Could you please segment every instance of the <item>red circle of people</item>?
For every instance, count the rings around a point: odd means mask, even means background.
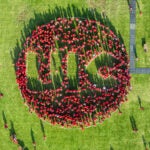
[[[82,126],[80,127],[89,126],[98,122],[102,122],[105,118],[110,116],[110,113],[116,110],[122,102],[123,102],[127,99],[126,96],[130,85],[129,64],[128,56],[124,45],[114,33],[114,32],[104,25],[97,21],[93,20],[81,20],[77,18],[59,18],[56,20],[51,20],[48,24],[39,26],[33,31],[31,36],[27,38],[22,51],[19,55],[19,57],[16,63],[16,80],[18,84],[21,91],[22,95],[25,100],[31,111],[35,111],[39,117],[48,120],[53,124],[59,124],[63,126]],[[49,77],[50,75],[50,57],[51,53],[56,51],[59,50],[62,54],[61,67],[63,75],[63,80],[61,83],[61,87],[54,89],[47,89],[40,91],[32,90],[27,86],[28,80],[26,72],[26,56],[29,51],[36,53],[38,60],[39,67],[38,70],[39,76],[39,80],[44,84],[51,84],[53,80]],[[117,84],[109,88],[104,86],[103,88],[98,87],[89,80],[88,75],[85,70],[85,67],[93,57],[100,55],[104,53],[111,56],[117,60],[117,61],[113,63],[113,67],[108,68],[105,66],[99,68],[99,74],[104,80],[110,76],[116,80]],[[73,52],[78,55],[78,89],[72,90],[68,88],[69,80],[67,76],[67,57],[68,52]]]

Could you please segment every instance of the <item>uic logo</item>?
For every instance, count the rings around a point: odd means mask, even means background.
[[[64,18],[58,18],[56,21],[52,20],[49,24],[38,26],[36,30],[33,31],[31,36],[26,39],[24,48],[20,54],[16,66],[16,70],[17,82],[24,98],[30,109],[36,112],[40,118],[48,119],[52,124],[71,125],[90,125],[92,121],[95,125],[96,120],[103,121],[105,117],[110,115],[110,112],[115,110],[119,107],[120,103],[124,101],[128,92],[129,81],[130,79],[128,67],[128,57],[124,46],[113,32],[106,26],[94,20],[80,20],[77,18],[72,18],[68,19]],[[36,55],[36,59],[38,71],[38,77],[33,84],[41,83],[41,89],[36,88],[32,88],[29,86],[30,80],[27,74],[27,64],[30,66],[30,59],[27,63],[27,57],[31,52]],[[59,61],[55,62],[57,58]]]

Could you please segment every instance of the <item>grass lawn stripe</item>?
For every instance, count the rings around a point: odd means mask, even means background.
[[[69,52],[67,58],[67,75],[69,79],[69,84],[71,84],[70,87],[71,85],[76,88],[77,88],[78,77],[77,73],[78,75],[78,69],[77,68],[78,64],[77,61],[78,63],[78,58],[77,57],[79,56],[72,52]]]
[[[27,73],[30,78],[34,78],[37,79],[38,77],[38,73],[37,66],[36,62],[37,64],[36,54],[32,52],[28,52],[27,55],[27,63],[26,61],[27,69]]]

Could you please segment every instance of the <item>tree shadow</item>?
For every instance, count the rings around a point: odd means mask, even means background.
[[[2,111],[2,116],[4,124],[4,127],[7,128],[8,128],[8,125],[5,113],[6,112]]]
[[[138,131],[138,130],[135,119],[133,116],[133,115],[129,117],[130,119],[131,126],[133,131],[136,131],[134,132]]]

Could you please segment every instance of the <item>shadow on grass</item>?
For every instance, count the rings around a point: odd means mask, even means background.
[[[15,135],[16,135],[16,132],[14,127],[14,123],[10,120],[10,128],[9,133],[10,131],[10,136]]]
[[[8,125],[5,113],[6,112],[2,111],[2,116],[4,124],[4,127],[7,128],[8,128]]]
[[[128,7],[130,7],[130,2],[131,1],[127,0]]]
[[[142,107],[142,104],[140,96],[138,96],[138,102],[141,110],[144,110],[144,107]]]
[[[141,40],[143,42],[141,43],[142,45],[143,48],[145,43],[146,45],[146,40],[144,36]]]
[[[102,55],[98,57],[94,60],[95,62],[95,64],[97,68],[98,69],[103,66],[113,67],[113,63],[118,63],[118,60],[111,56],[106,54],[100,54]]]
[[[18,139],[18,143],[23,150],[29,150],[28,147],[27,148],[22,140]]]
[[[44,126],[42,120],[40,120],[41,132],[42,130],[43,138],[47,137],[46,136]]]
[[[145,138],[143,134],[142,136],[143,145],[145,149],[146,150],[147,150],[147,143]]]
[[[138,10],[140,14],[141,10],[138,0],[136,0],[136,2],[138,9]]]
[[[69,82],[68,89],[73,90],[77,90],[78,85],[78,81],[77,78],[73,77],[69,77]]]
[[[16,63],[19,57],[19,55],[24,48],[24,44],[27,37],[31,36],[32,31],[36,29],[37,27],[38,26],[49,23],[51,19],[52,20],[54,20],[57,18],[61,18],[59,17],[66,18],[77,17],[81,19],[92,19],[99,21],[103,24],[107,26],[123,41],[123,39],[119,31],[117,32],[115,28],[107,16],[108,15],[101,15],[96,9],[82,8],[80,9],[74,5],[69,5],[65,8],[60,6],[56,6],[56,7],[52,9],[48,9],[48,10],[41,13],[34,12],[34,17],[30,19],[28,23],[25,23],[24,21],[24,26],[22,30],[21,31],[21,37],[19,41],[17,38],[16,43],[16,45],[13,50],[10,53],[13,63],[13,64],[17,64]],[[38,86],[38,89],[36,90],[40,90],[45,87],[41,87],[40,82],[39,83],[38,79],[30,79],[29,77],[28,85],[31,86],[31,89],[35,90]],[[54,77],[56,81],[60,81],[59,80],[58,76]],[[56,82],[55,86],[60,86],[60,84]],[[51,88],[50,84],[49,86],[48,84],[48,88]],[[16,65],[15,65],[14,66],[16,71]],[[38,64],[37,67],[38,69]],[[61,68],[60,69],[61,71]]]
[[[43,90],[43,86],[41,82],[40,81],[40,80],[33,78],[28,77],[30,78],[28,78],[27,87],[31,89],[31,90],[42,91]]]
[[[117,34],[117,32],[107,16],[103,17],[96,9],[94,9],[94,13],[90,13],[92,12],[87,8],[82,8],[80,9],[74,5],[68,5],[67,8],[61,7],[62,6],[57,6],[53,9],[47,9],[49,10],[42,13],[40,13],[34,12],[34,18],[31,18],[28,23],[24,23],[24,26],[22,31],[21,32],[21,39],[16,41],[16,45],[13,51],[11,51],[11,53],[12,59],[14,63],[16,62],[19,56],[19,53],[23,50],[25,41],[27,37],[31,35],[32,31],[36,29],[37,27],[38,26],[49,23],[51,21],[49,20],[54,20],[61,17],[66,18],[77,17],[81,19],[93,19],[97,20],[106,25]]]
[[[133,49],[135,56],[135,58],[139,58],[138,57],[136,49],[136,46],[134,44]]]
[[[141,100],[141,99],[138,95],[138,101],[140,108],[142,107]]]
[[[110,77],[106,79],[104,79],[98,75],[96,74],[94,74],[88,73],[88,78],[90,79],[91,83],[95,84],[96,87],[100,88],[107,87],[105,88],[110,88],[119,83],[115,82],[117,81],[115,80],[114,79]]]
[[[35,78],[29,77],[28,79],[27,86],[30,90],[37,91],[42,91],[46,89],[55,89],[61,86],[61,80],[59,75],[57,74],[56,74],[52,76],[53,81],[52,84],[41,84],[43,83],[39,80]]]
[[[111,146],[113,145],[110,145],[110,150],[114,150],[115,149]]]
[[[61,86],[61,77],[57,74],[53,74],[52,79],[53,85],[53,89],[56,89]]]
[[[34,147],[34,150],[36,150],[36,143],[33,130],[32,129],[31,127],[31,131],[30,131],[32,143]]]
[[[133,116],[130,116],[130,121],[132,129],[132,130],[136,132],[137,130],[138,132],[138,130],[135,119]]]

